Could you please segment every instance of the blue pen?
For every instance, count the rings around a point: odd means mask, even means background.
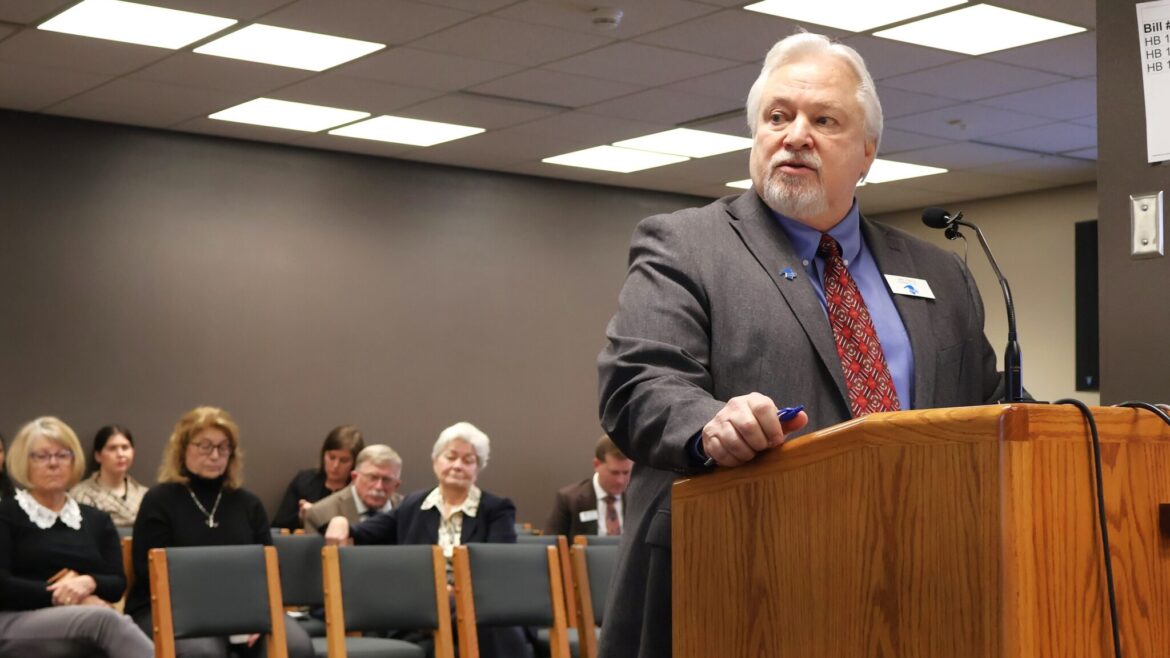
[[[800,412],[804,410],[804,405],[798,405],[794,407],[785,407],[778,410],[777,415],[778,419],[782,422],[785,422],[791,420],[797,416]]]

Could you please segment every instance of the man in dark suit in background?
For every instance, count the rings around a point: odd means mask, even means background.
[[[593,462],[595,472],[593,476],[575,484],[569,485],[558,490],[554,507],[543,528],[544,535],[597,535],[608,536],[621,534],[624,512],[623,494],[628,486],[633,463],[621,451],[608,436],[602,435],[597,442]]]
[[[747,118],[754,139],[749,164],[754,189],[703,207],[643,219],[632,237],[628,275],[599,360],[600,410],[603,428],[635,463],[627,498],[626,529],[607,605],[599,655],[603,658],[663,658],[671,655],[671,558],[670,487],[676,476],[741,465],[794,432],[819,429],[875,411],[982,404],[996,399],[995,355],[983,334],[983,306],[972,277],[957,255],[860,216],[853,190],[872,165],[881,138],[882,114],[873,81],[856,51],[818,35],[800,33],[774,45],[747,99]],[[781,422],[776,404],[805,405],[807,411]]]
[[[310,508],[303,525],[308,534],[317,534],[334,516],[343,516],[352,524],[358,524],[365,518],[374,514],[387,511],[399,505],[404,497],[398,492],[401,482],[402,460],[398,453],[387,445],[372,445],[364,448],[358,455],[354,469],[351,473],[352,484],[319,501]]]

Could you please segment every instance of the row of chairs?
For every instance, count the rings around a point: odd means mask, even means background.
[[[438,546],[390,546],[324,547],[320,536],[290,535],[274,538],[275,547],[245,546],[155,549],[149,554],[157,656],[173,657],[175,639],[264,632],[271,658],[285,658],[284,629],[286,606],[325,606],[324,629],[308,627],[317,656],[336,658],[374,656],[422,658],[429,647],[436,658],[455,658],[445,561]],[[570,552],[571,579],[561,572],[564,538],[550,542],[524,542],[517,544],[473,544],[456,548],[454,596],[460,658],[478,658],[476,625],[540,627],[550,658],[595,658],[603,604],[616,557],[616,545],[589,545],[580,537]],[[424,630],[428,635],[421,644],[373,636],[393,630]],[[566,604],[573,600],[576,614],[569,616]],[[572,582],[572,596],[566,596],[565,583]],[[568,629],[572,618],[577,629]]]

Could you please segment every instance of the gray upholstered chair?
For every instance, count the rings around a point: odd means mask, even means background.
[[[579,535],[573,539],[576,544],[578,539],[583,539],[588,545],[599,546],[616,546],[620,544],[621,536],[609,536],[587,535]]]
[[[151,549],[149,559],[155,649],[157,658],[175,658],[175,639],[262,633],[267,637],[269,658],[287,658],[283,608],[275,548],[257,545],[238,546],[184,547]]]
[[[574,573],[575,596],[578,612],[576,620],[577,632],[581,649],[580,658],[597,658],[598,634],[603,622],[603,614],[605,602],[617,560],[618,547],[611,545],[597,545],[587,542],[584,537],[577,537],[571,551],[571,561]]]
[[[575,619],[577,614],[573,595],[573,576],[569,561],[569,547],[567,537],[563,535],[518,535],[517,544],[536,544],[548,546],[555,546],[558,550],[558,557],[560,562],[567,619],[571,620]],[[539,649],[545,641],[547,634],[541,634],[537,644]],[[572,628],[570,628],[570,644],[574,645],[576,640],[572,635]],[[577,655],[575,650],[572,655]]]
[[[325,547],[323,554],[327,638],[313,638],[316,655],[332,658],[424,658],[428,653],[418,644],[398,639],[346,636],[354,632],[383,632],[393,630],[430,631],[434,658],[453,658],[453,638],[446,582],[446,562],[439,547],[430,545],[382,545],[372,546]]]
[[[273,535],[273,544],[277,552],[280,569],[280,577],[283,601],[286,608],[320,608],[324,606],[322,563],[323,536],[306,534]],[[303,627],[310,637],[326,637],[326,628],[323,620],[305,616],[296,618],[297,622]]]
[[[522,626],[548,628],[551,658],[569,658],[569,646],[559,554],[556,545],[474,543],[454,548],[454,569],[460,658],[480,658],[476,626]]]

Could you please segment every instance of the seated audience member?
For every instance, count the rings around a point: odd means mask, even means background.
[[[243,457],[238,426],[227,412],[214,407],[198,407],[183,415],[175,425],[164,453],[156,485],[149,490],[143,499],[133,531],[133,558],[135,581],[126,602],[126,610],[144,630],[151,629],[151,617],[148,554],[154,548],[225,545],[272,544],[271,532],[266,513],[259,499],[243,487]],[[177,641],[178,656],[227,657],[232,649],[247,654],[263,655],[266,643],[252,635],[247,646],[231,646],[227,637],[181,639]],[[311,641],[299,624],[287,623],[286,628],[290,657],[313,656]]]
[[[353,425],[343,425],[335,428],[328,434],[321,448],[319,467],[299,471],[290,483],[273,519],[273,527],[293,530],[302,527],[307,513],[314,503],[349,486],[357,455],[365,448],[361,431]]]
[[[433,469],[438,482],[436,488],[413,492],[388,513],[376,515],[354,526],[343,516],[335,516],[329,523],[326,533],[326,543],[337,544],[352,541],[357,544],[438,544],[447,558],[449,571],[455,546],[476,542],[516,543],[515,506],[511,500],[483,491],[476,486],[477,475],[487,466],[490,450],[489,437],[471,423],[460,422],[442,431],[432,449]],[[488,658],[526,655],[527,647],[522,629],[513,627],[479,628],[478,636],[481,655]]]
[[[593,465],[595,472],[592,477],[558,490],[554,507],[542,531],[547,535],[596,535],[609,536],[621,534],[624,516],[623,495],[629,483],[633,462],[624,455],[608,436],[602,435],[596,444]]]
[[[0,434],[0,499],[11,496],[16,492],[7,471],[5,467],[5,438]]]
[[[102,653],[109,657],[148,658],[154,655],[152,642],[129,618],[110,607],[122,597],[126,583],[118,534],[108,514],[78,502],[67,493],[84,472],[84,454],[75,433],[61,420],[44,416],[25,425],[16,436],[8,460],[13,479],[25,488],[0,501],[0,655],[10,658],[86,657]]]
[[[135,451],[132,436],[128,429],[115,425],[108,425],[100,429],[95,436],[91,454],[93,461],[90,467],[92,474],[76,486],[70,493],[78,501],[109,513],[116,526],[133,526],[140,505],[147,488],[129,475],[129,469],[133,466]]]
[[[354,484],[315,503],[306,516],[305,531],[314,535],[335,516],[343,516],[353,525],[379,512],[388,512],[402,501],[403,496],[397,492],[401,482],[402,461],[398,453],[388,446],[378,444],[365,447],[358,455],[355,467],[351,474]]]

